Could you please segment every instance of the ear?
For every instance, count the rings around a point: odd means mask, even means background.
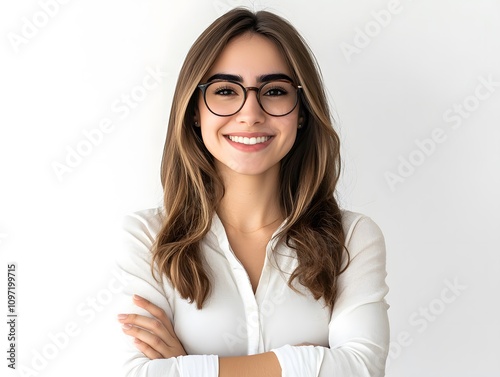
[[[308,121],[308,117],[307,113],[303,110],[301,110],[299,114],[298,124],[302,125],[302,127],[305,127]]]
[[[198,107],[196,106],[194,110],[193,120],[194,122],[198,122],[199,124],[199,120],[200,120]]]

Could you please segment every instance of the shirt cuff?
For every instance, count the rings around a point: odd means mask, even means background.
[[[324,354],[324,350],[322,347],[308,346],[298,346],[294,347],[289,345],[286,345],[279,348],[270,350],[276,354],[282,370],[282,377],[317,377],[319,372]]]
[[[190,355],[186,356],[181,356],[177,358],[179,368],[180,376],[185,377],[218,377],[219,371],[219,359],[217,355]]]

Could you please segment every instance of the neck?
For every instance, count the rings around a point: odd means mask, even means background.
[[[221,172],[225,188],[225,194],[221,201],[217,211],[219,217],[225,226],[230,226],[242,233],[248,233],[269,227],[277,228],[283,220],[279,203],[279,165],[259,175],[244,175],[225,171]]]

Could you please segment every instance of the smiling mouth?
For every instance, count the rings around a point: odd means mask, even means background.
[[[238,136],[234,136],[228,135],[227,138],[234,142],[247,145],[252,145],[259,144],[263,143],[267,141],[271,138],[271,136],[251,137],[250,138],[246,137]]]

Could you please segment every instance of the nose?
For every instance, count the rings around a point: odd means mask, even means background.
[[[246,123],[250,125],[253,125],[264,121],[265,114],[259,103],[258,98],[258,87],[247,87],[247,92],[246,99],[243,106],[237,114],[237,120],[240,122]]]

